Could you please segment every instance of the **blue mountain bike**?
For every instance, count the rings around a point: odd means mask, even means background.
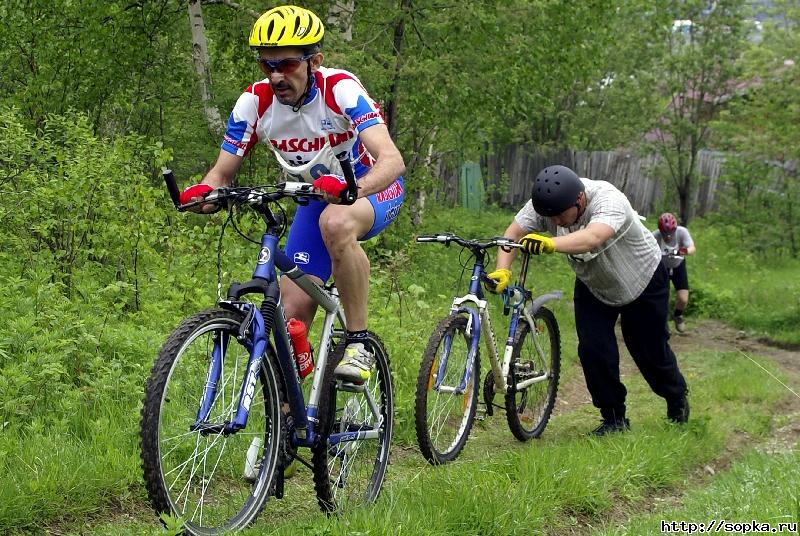
[[[520,244],[503,237],[484,240],[468,240],[453,234],[418,236],[417,241],[460,245],[471,253],[475,260],[467,294],[454,299],[448,316],[441,320],[430,337],[419,371],[416,391],[415,420],[417,440],[423,456],[433,465],[446,463],[455,459],[464,448],[475,418],[480,388],[480,342],[483,337],[491,367],[483,382],[483,395],[487,415],[493,415],[495,393],[502,394],[508,425],[514,436],[521,441],[539,437],[547,425],[555,403],[560,370],[560,334],[555,315],[542,304],[561,297],[561,291],[556,291],[535,297],[525,287],[529,256],[523,253],[519,282],[501,291],[505,314],[511,314],[509,331],[501,361],[496,345],[487,302],[484,297],[482,284],[495,285],[485,274],[487,250],[494,247],[521,248]]]
[[[276,244],[285,229],[282,217],[271,210],[270,205],[286,197],[302,203],[317,195],[310,184],[288,182],[269,187],[216,189],[203,202],[233,208],[246,206],[260,214],[266,226],[252,280],[233,284],[218,306],[187,318],[173,332],[162,347],[147,382],[141,417],[141,460],[149,498],[156,512],[179,516],[187,533],[203,535],[218,534],[242,529],[254,521],[270,496],[283,497],[284,469],[295,458],[312,469],[318,503],[324,512],[375,501],[381,489],[387,468],[393,427],[393,387],[388,355],[379,337],[369,332],[369,343],[377,361],[369,382],[359,385],[334,381],[333,370],[343,356],[345,320],[335,286],[320,287],[296,266]],[[307,402],[304,397],[285,321],[276,268],[296,282],[326,313],[315,355],[316,366]],[[164,175],[177,210],[185,210],[198,203],[180,205],[177,187],[170,171]],[[355,181],[349,162],[343,162],[351,199],[355,200]],[[297,455],[300,447],[311,448],[311,464]],[[243,298],[254,295],[261,301],[257,305]]]

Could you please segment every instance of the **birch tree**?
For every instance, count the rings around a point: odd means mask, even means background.
[[[669,7],[675,24],[674,29],[668,36],[668,52],[660,66],[668,106],[650,137],[655,150],[665,161],[669,181],[677,193],[679,218],[682,225],[686,225],[692,216],[690,203],[697,179],[698,152],[708,146],[711,124],[720,108],[735,91],[740,73],[738,61],[746,42],[745,8],[743,0],[720,0],[712,2],[704,0],[671,0]]]
[[[219,111],[212,101],[211,86],[212,82],[209,52],[205,32],[201,0],[188,0],[188,11],[192,40],[193,61],[200,86],[200,94],[203,106],[206,122],[210,131],[215,134],[222,134],[224,127]]]

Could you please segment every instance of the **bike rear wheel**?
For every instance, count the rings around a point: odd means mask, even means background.
[[[229,310],[211,309],[188,318],[172,334],[161,349],[146,385],[144,402],[141,415],[141,456],[145,482],[151,503],[158,514],[165,513],[182,518],[186,533],[202,535],[225,533],[246,527],[259,515],[269,495],[278,458],[281,433],[280,390],[272,351],[268,350],[261,361],[246,427],[234,433],[190,431],[190,427],[196,422],[201,399],[208,385],[209,367],[216,340],[224,340],[221,370],[210,412],[204,422],[213,425],[233,421],[250,352],[235,339],[244,315]]]
[[[520,441],[526,441],[540,436],[546,427],[554,406],[557,393],[560,370],[560,334],[556,319],[552,312],[545,308],[540,308],[533,317],[533,327],[524,321],[520,321],[514,337],[512,359],[509,374],[509,390],[505,397],[506,413],[508,424],[513,435]],[[519,390],[514,387],[525,379],[542,379]]]
[[[334,370],[343,357],[347,341],[340,342],[332,352],[323,377],[323,391],[320,401],[319,414],[320,438],[312,452],[315,488],[320,507],[325,512],[346,510],[375,501],[381,491],[389,461],[390,446],[393,428],[394,394],[389,358],[382,341],[374,333],[368,332],[368,347],[374,352],[375,362],[370,378],[364,384],[364,392],[354,392],[334,379]],[[349,433],[366,433],[376,436],[331,443],[330,434]],[[370,398],[379,412],[377,419],[370,406]]]
[[[446,463],[455,459],[464,447],[473,424],[477,405],[480,378],[479,349],[475,347],[475,355],[470,365],[468,357],[471,346],[471,337],[467,332],[468,318],[460,314],[454,314],[442,319],[431,336],[424,354],[418,377],[415,401],[415,420],[417,439],[422,455],[433,465]]]

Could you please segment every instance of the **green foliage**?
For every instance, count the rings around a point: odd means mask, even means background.
[[[697,254],[687,258],[691,291],[688,313],[706,315],[722,319],[742,329],[776,340],[795,344],[800,343],[800,298],[800,285],[796,276],[800,267],[798,260],[785,258],[781,259],[759,247],[759,243],[732,226],[721,224],[719,214],[704,220],[695,220],[690,228],[697,247]]]
[[[800,40],[797,29],[800,24],[800,10],[793,3],[777,2],[776,8],[782,16],[766,23],[763,42],[748,49],[743,61],[749,81],[745,88],[746,96],[731,103],[715,125],[719,145],[730,153],[724,176],[724,187],[721,192],[719,220],[733,228],[742,239],[754,242],[760,254],[766,257],[800,257],[800,235],[797,230],[800,217],[797,207],[800,202],[797,166],[800,156],[797,140],[800,135],[800,93],[796,90],[800,82],[800,67],[785,60],[800,57]]]
[[[651,145],[666,163],[668,172],[664,178],[677,193],[679,204],[679,220],[685,224],[692,217],[690,200],[697,186],[697,153],[709,144],[710,124],[718,111],[721,103],[729,99],[733,81],[738,79],[742,68],[738,60],[746,41],[745,7],[743,0],[724,0],[710,4],[704,0],[665,2],[671,20],[684,21],[689,25],[666,34],[667,52],[657,64],[657,70],[661,76],[666,107],[662,117],[653,125],[657,130]]]
[[[737,302],[732,291],[710,281],[705,281],[701,279],[694,282],[691,291],[691,307],[688,312],[692,314],[721,318],[729,317],[736,307]]]
[[[219,140],[208,132],[195,86],[185,3],[163,0],[91,2],[67,0],[8,0],[0,9],[0,286],[0,530],[36,531],[119,508],[121,501],[142,509],[144,493],[138,468],[136,432],[142,385],[162,341],[183,316],[214,303],[219,285],[249,278],[253,245],[229,236],[217,247],[224,214],[208,217],[175,214],[163,190],[158,168],[171,163],[182,183],[199,177],[217,154]],[[653,85],[676,67],[696,67],[703,57],[687,51],[675,65],[657,62],[672,15],[640,0],[574,3],[563,0],[441,3],[425,0],[417,2],[357,2],[352,43],[332,29],[326,38],[326,65],[353,70],[380,101],[397,105],[397,140],[407,160],[410,197],[437,185],[439,155],[458,161],[510,141],[609,147],[633,138],[658,105]],[[673,460],[705,460],[717,453],[733,426],[761,434],[769,423],[751,415],[777,402],[761,388],[743,393],[736,389],[752,379],[747,370],[703,358],[697,377],[719,366],[700,408],[720,407],[721,426],[701,425],[682,435],[645,419],[644,434],[601,445],[582,439],[587,413],[553,422],[551,439],[515,451],[504,439],[509,455],[460,464],[435,472],[402,453],[392,467],[405,477],[395,479],[377,508],[330,520],[305,511],[302,527],[310,532],[528,533],[572,517],[603,514],[618,496],[629,498],[675,484],[693,465],[674,466]],[[796,256],[797,181],[790,164],[797,161],[797,70],[780,70],[783,57],[797,57],[797,31],[773,32],[749,51],[744,67],[764,80],[764,87],[731,105],[719,124],[716,142],[742,155],[725,172],[730,185],[719,201],[726,210],[703,228],[691,303],[696,312],[722,317],[742,327],[798,343],[800,302],[785,299],[798,294],[795,263],[771,258]],[[370,326],[385,339],[391,356],[397,394],[396,444],[414,450],[413,396],[420,356],[432,328],[467,284],[458,250],[413,243],[414,233],[446,231],[477,237],[501,234],[513,214],[491,208],[478,214],[428,205],[423,223],[407,209],[390,229],[365,245],[372,261]],[[213,102],[224,116],[246,86],[261,76],[245,43],[253,19],[247,12],[219,3],[204,6],[213,73]],[[553,305],[562,328],[565,365],[575,361],[569,293],[574,279],[561,257],[537,258],[533,291],[565,290],[567,298]],[[263,183],[278,174],[268,150],[250,154],[238,178],[242,183]],[[734,57],[738,44],[724,31],[709,33],[721,57]],[[254,238],[262,225],[251,215],[236,215],[240,229]],[[790,30],[798,19],[796,8],[787,8],[783,21]],[[507,319],[495,314],[495,332],[504,333]],[[156,532],[156,520],[148,510],[143,526]],[[263,2],[241,1],[244,8],[264,11]],[[306,5],[324,14],[328,4],[317,0]],[[169,531],[178,532],[181,520],[169,519]],[[402,21],[404,32],[396,48],[395,35]],[[607,470],[609,478],[585,478]]]

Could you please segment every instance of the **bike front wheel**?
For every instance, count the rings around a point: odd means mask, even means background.
[[[415,401],[415,424],[418,443],[422,454],[433,466],[453,461],[465,446],[475,417],[480,380],[479,349],[476,340],[471,363],[469,355],[473,347],[472,336],[468,331],[468,318],[460,314],[454,314],[442,319],[431,336],[424,354],[418,377]]]
[[[141,417],[141,456],[145,482],[151,503],[158,514],[166,513],[182,519],[186,533],[201,535],[225,533],[246,527],[258,516],[268,498],[279,454],[281,432],[280,390],[272,351],[267,351],[261,360],[251,398],[249,416],[246,427],[234,433],[221,432],[224,424],[234,421],[242,380],[247,372],[249,351],[235,339],[244,315],[223,309],[211,309],[188,318],[171,335],[162,348],[147,382]],[[214,352],[221,358],[218,379],[215,384],[211,380],[211,363]],[[210,410],[198,427],[198,416],[202,398],[210,400]],[[215,389],[214,397],[205,397],[206,389]]]
[[[312,457],[315,487],[319,505],[323,511],[344,510],[373,502],[377,499],[384,481],[389,461],[390,446],[393,428],[394,394],[389,358],[382,341],[373,332],[368,332],[368,346],[374,354],[375,362],[369,379],[361,386],[342,384],[334,379],[333,371],[344,356],[346,341],[339,343],[332,353],[323,376],[323,389],[319,409],[320,438],[312,452]]]
[[[555,317],[551,311],[541,307],[533,317],[533,327],[525,321],[519,322],[513,341],[513,350],[508,382],[509,386],[505,399],[507,421],[511,431],[518,440],[525,441],[540,436],[546,427],[555,403],[560,372],[560,333]],[[520,388],[516,387],[527,382],[526,386]]]

